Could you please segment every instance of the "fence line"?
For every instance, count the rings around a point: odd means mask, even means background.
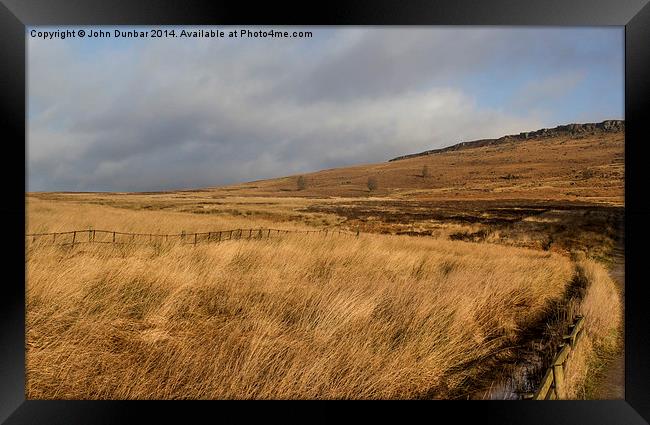
[[[559,351],[546,372],[537,391],[533,394],[524,395],[524,399],[535,400],[547,400],[564,399],[566,396],[564,385],[564,380],[566,369],[567,361],[571,353],[576,347],[584,332],[584,317],[580,315],[575,316],[576,321],[569,328],[569,334],[563,336],[563,342],[559,347]]]
[[[58,245],[74,245],[84,243],[131,244],[137,244],[136,238],[141,241],[144,237],[148,243],[153,242],[154,238],[158,241],[167,241],[177,237],[181,243],[195,245],[200,242],[220,242],[229,240],[256,239],[269,238],[274,235],[293,234],[322,234],[326,236],[331,235],[354,235],[356,234],[338,229],[304,230],[294,230],[267,228],[244,228],[224,230],[188,233],[184,232],[173,234],[141,233],[122,232],[110,230],[94,229],[77,230],[62,232],[34,233],[25,235],[27,241],[34,243],[41,240],[55,244],[59,241]],[[357,229],[356,236],[360,235]]]

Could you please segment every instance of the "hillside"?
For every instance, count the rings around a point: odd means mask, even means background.
[[[217,196],[328,197],[387,197],[401,199],[436,200],[501,200],[508,199],[581,202],[617,205],[624,205],[624,121],[606,121],[598,124],[574,124],[492,139],[481,140],[452,146],[447,148],[399,157],[385,163],[369,164],[326,170],[305,174],[306,187],[303,191],[297,188],[297,175],[215,188],[205,189]],[[367,189],[368,177],[377,179],[378,187],[373,193]],[[429,177],[422,177],[423,166],[428,167]]]
[[[499,145],[511,142],[530,140],[536,140],[551,137],[557,137],[578,138],[587,135],[591,135],[610,132],[624,132],[625,126],[623,120],[607,120],[600,123],[573,124],[563,125],[548,129],[546,128],[530,132],[524,132],[514,135],[508,135],[495,139],[483,139],[472,141],[462,142],[443,148],[430,150],[418,153],[401,156],[394,158],[388,161],[394,161],[416,157],[435,154],[463,149]]]

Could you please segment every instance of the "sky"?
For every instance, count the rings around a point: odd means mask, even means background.
[[[297,174],[331,168],[384,161],[397,156],[448,146],[463,141],[495,137],[565,124],[624,119],[624,27],[272,27],[284,31],[312,31],[312,37],[280,38],[164,38],[114,38],[115,27],[27,27],[28,130],[27,143],[27,191],[149,191],[200,188]],[[72,37],[48,39],[30,36],[30,31],[66,30],[103,30],[111,33],[111,38]],[[242,27],[156,27],[165,30],[238,30]],[[142,27],[118,27],[122,30],[148,30]],[[270,28],[248,27],[257,31]]]

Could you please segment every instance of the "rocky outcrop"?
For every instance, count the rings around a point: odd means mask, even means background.
[[[608,132],[624,132],[625,128],[625,120],[607,120],[599,123],[571,124],[563,125],[548,129],[544,129],[528,132],[524,132],[514,135],[509,135],[496,139],[483,139],[472,141],[458,143],[444,148],[429,150],[423,152],[401,156],[389,160],[389,162],[422,156],[470,148],[495,145],[517,141],[522,141],[534,139],[536,140],[544,138],[562,136],[571,137]]]

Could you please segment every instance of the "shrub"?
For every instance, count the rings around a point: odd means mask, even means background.
[[[378,184],[376,178],[374,177],[369,177],[367,181],[367,186],[369,190],[371,192],[377,189],[378,188]]]
[[[299,176],[297,179],[297,188],[298,190],[302,190],[306,189],[306,181],[304,177],[305,176]]]

